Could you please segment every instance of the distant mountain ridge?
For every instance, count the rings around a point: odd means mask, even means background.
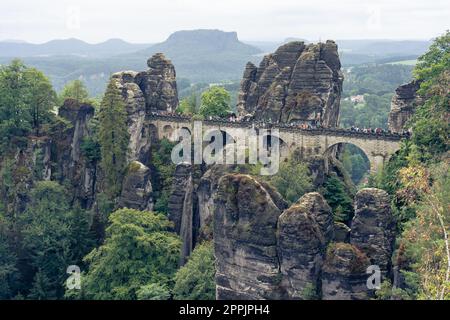
[[[239,54],[246,54],[251,55],[260,53],[262,51],[256,47],[240,42],[236,32],[226,32],[218,30],[201,29],[197,30],[190,30],[178,31],[170,35],[166,41],[154,45],[143,51],[146,52],[154,52],[159,50],[163,51],[167,54],[181,46],[188,50],[195,50],[196,52],[213,53],[220,53],[226,50],[233,51]]]
[[[100,43],[92,44],[73,38],[68,39],[52,40],[42,44],[33,44],[16,40],[12,41],[4,41],[0,42],[0,57],[32,57],[45,56],[68,55],[74,55],[91,57],[106,56],[110,56],[116,54],[121,54],[134,52],[152,45],[150,44],[132,44],[120,39],[110,39]]]
[[[275,51],[284,41],[240,41],[236,32],[226,32],[215,29],[199,29],[173,32],[165,41],[155,44],[134,44],[118,39],[112,39],[96,44],[90,44],[77,39],[54,40],[43,44],[33,44],[14,40],[10,42],[0,41],[0,64],[5,64],[15,57],[23,59],[26,64],[38,68],[49,76],[58,91],[67,82],[74,79],[83,79],[92,95],[102,94],[107,81],[112,73],[124,70],[145,70],[147,59],[155,53],[161,52],[172,61],[175,67],[178,80],[190,83],[215,83],[225,81],[240,82],[246,63],[250,61],[258,65],[264,54]],[[344,67],[367,63],[383,63],[418,58],[428,47],[431,42],[416,40],[363,40],[337,40],[341,62]]]

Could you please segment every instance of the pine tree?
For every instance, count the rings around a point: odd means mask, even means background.
[[[101,104],[99,115],[99,141],[101,148],[101,167],[105,175],[105,180],[106,192],[111,199],[117,196],[121,188],[121,184],[126,165],[127,148],[129,140],[129,135],[126,123],[127,118],[123,100],[119,90],[116,86],[115,81],[111,80],[107,88]]]

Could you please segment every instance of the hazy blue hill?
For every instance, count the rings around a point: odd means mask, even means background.
[[[166,52],[168,54],[173,54],[188,55],[196,53],[209,54],[213,53],[220,54],[225,52],[237,55],[251,55],[259,53],[261,50],[255,47],[239,41],[236,32],[226,32],[218,30],[190,30],[178,31],[170,35],[166,41],[152,46],[148,49],[141,52],[146,53],[150,53],[158,51]],[[185,49],[180,52],[181,48]]]
[[[125,56],[135,61],[137,59],[145,61],[154,53],[161,52],[171,59],[174,64],[179,77],[187,78],[194,82],[215,82],[223,80],[232,80],[239,79],[242,75],[245,64],[249,61],[253,61],[258,62],[261,58],[256,56],[263,51],[253,46],[239,41],[236,32],[225,32],[218,30],[194,30],[190,31],[179,31],[172,34],[166,41],[152,46],[148,48]]]
[[[422,40],[336,40],[339,47],[341,60],[344,66],[353,65],[383,61],[396,60],[402,60],[415,59],[426,51],[431,43],[430,41]]]
[[[111,56],[113,55],[134,52],[150,46],[150,44],[134,44],[126,42],[120,39],[112,39],[96,44],[91,44],[78,39],[70,38],[72,39],[54,40],[41,44],[34,44],[30,43],[13,41],[13,42],[6,41],[0,42],[0,57],[27,57],[44,56],[67,55],[75,55],[92,57],[101,56]]]
[[[239,82],[242,77],[245,65],[249,61],[258,64],[264,53],[273,52],[280,45],[291,38],[279,42],[271,41],[240,41],[235,32],[225,32],[218,30],[191,30],[174,32],[166,41],[156,44],[132,44],[119,39],[113,39],[97,44],[90,44],[77,39],[55,40],[42,44],[31,44],[18,41],[0,42],[0,64],[7,64],[14,57],[20,57],[28,65],[37,67],[50,77],[56,89],[60,90],[66,82],[75,79],[83,79],[92,95],[102,94],[111,73],[123,70],[146,70],[146,60],[156,52],[163,52],[174,63],[179,83],[207,83],[227,81]],[[413,60],[423,53],[429,45],[428,41],[361,40],[337,40],[340,52],[340,57],[344,67],[369,63],[384,63],[405,60]]]

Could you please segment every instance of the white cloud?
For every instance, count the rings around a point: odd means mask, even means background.
[[[38,0],[31,1],[19,0],[2,0],[0,4],[0,39],[22,39],[33,42],[42,42],[57,38],[77,37],[90,42],[96,42],[118,37],[132,42],[155,42],[164,40],[171,32],[183,29],[214,28],[230,31],[237,31],[241,39],[252,40],[279,40],[289,37],[298,37],[310,39],[327,38],[337,39],[362,38],[429,38],[439,35],[449,28],[450,4],[448,0],[398,0],[394,1],[384,0],[373,1],[365,0],[318,1],[304,0],[172,0],[168,1],[140,0]],[[73,12],[79,11],[79,17],[73,17]]]

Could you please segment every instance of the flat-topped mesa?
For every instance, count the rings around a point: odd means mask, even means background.
[[[244,116],[250,114],[257,120],[265,120],[273,122],[321,124],[325,126],[335,127],[338,123],[340,99],[342,90],[343,77],[337,47],[334,41],[329,40],[325,43],[311,44],[307,45],[299,41],[290,42],[279,47],[274,53],[265,56],[258,67],[249,62],[245,69],[238,98],[237,109],[240,115]]]
[[[417,106],[420,104],[421,100],[417,93],[421,84],[418,81],[414,80],[412,82],[399,86],[396,90],[391,102],[391,108],[388,119],[388,123],[389,129],[393,132],[401,132],[407,129],[406,126],[407,121],[409,120],[414,113]]]

